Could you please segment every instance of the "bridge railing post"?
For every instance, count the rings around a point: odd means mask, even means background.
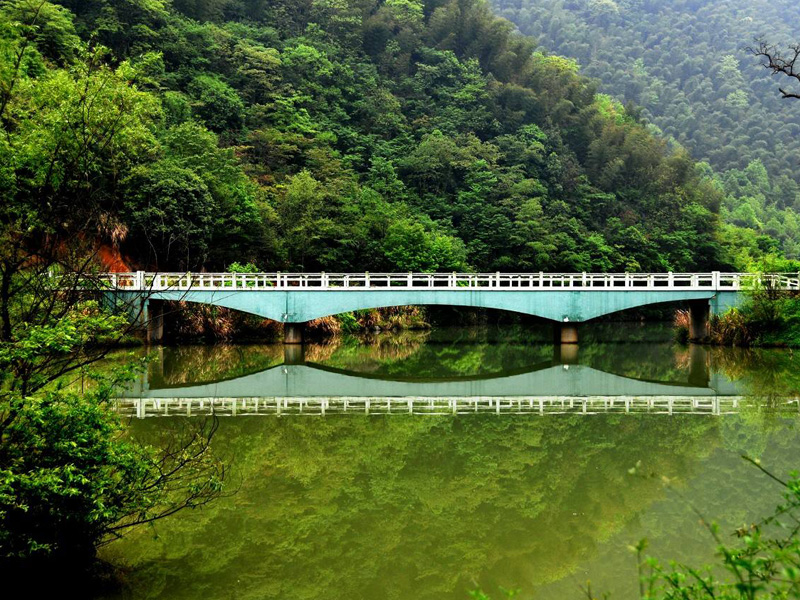
[[[716,290],[718,290],[720,286],[720,272],[718,271],[713,271],[712,274],[712,287]]]

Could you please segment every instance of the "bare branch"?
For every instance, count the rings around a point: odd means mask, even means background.
[[[796,67],[797,60],[800,58],[800,44],[794,44],[789,46],[788,53],[784,55],[782,51],[775,46],[768,43],[762,40],[756,40],[757,44],[755,47],[748,47],[747,50],[756,57],[760,58],[763,66],[770,71],[772,75],[782,75],[795,80],[800,84],[800,71]],[[783,98],[792,99],[800,99],[800,92],[793,92],[779,87],[779,90]]]

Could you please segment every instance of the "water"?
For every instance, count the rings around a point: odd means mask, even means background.
[[[342,339],[285,354],[281,345],[164,348],[137,389],[147,400],[122,400],[133,434],[147,438],[173,423],[204,419],[214,392],[221,421],[213,446],[232,460],[238,492],[200,510],[183,513],[136,532],[104,549],[104,557],[129,569],[120,598],[466,599],[470,589],[521,588],[524,598],[580,598],[587,581],[616,598],[636,597],[636,559],[628,547],[646,536],[651,555],[697,564],[712,560],[715,545],[694,510],[719,523],[725,534],[768,513],[780,499],[780,488],[740,457],[749,454],[782,475],[800,465],[799,411],[793,400],[800,385],[792,352],[688,348],[673,345],[665,327],[604,325],[583,331],[579,349],[552,347],[547,329],[481,328]]]

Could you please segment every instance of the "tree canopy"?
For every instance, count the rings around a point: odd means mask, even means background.
[[[100,61],[138,71],[135,90],[149,110],[136,155],[125,156],[107,190],[119,235],[100,242],[116,246],[132,267],[165,269],[223,269],[235,261],[273,270],[607,270],[678,271],[723,269],[766,250],[748,236],[720,230],[718,215],[726,193],[686,152],[649,131],[636,112],[597,92],[595,83],[579,74],[575,62],[545,53],[492,12],[484,0],[299,1],[203,0],[188,1],[64,0],[51,5],[27,34],[8,30],[8,44],[34,43],[38,65],[25,71],[26,84],[34,91],[70,71],[84,53],[107,47]],[[32,2],[13,0],[5,8],[24,17]],[[41,117],[29,111],[27,119],[41,124]],[[752,225],[749,213],[740,222]]]
[[[580,64],[580,72],[598,82],[600,90],[631,107],[631,112],[649,124],[649,128],[687,150],[700,164],[705,180],[724,194],[722,244],[734,249],[728,258],[741,268],[748,268],[754,257],[771,252],[798,259],[800,252],[796,213],[800,208],[800,176],[796,157],[800,148],[800,111],[781,97],[780,86],[792,92],[791,78],[771,79],[752,51],[767,50],[775,60],[774,66],[788,65],[795,54],[792,46],[800,37],[800,6],[791,0],[757,3],[746,0],[678,0],[667,2],[642,0],[490,0],[497,13],[517,24],[522,32],[534,36],[547,50],[565,55]],[[755,41],[763,36],[770,44]]]

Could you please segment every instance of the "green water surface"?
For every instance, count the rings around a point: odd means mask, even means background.
[[[300,361],[363,376],[365,381],[477,377],[498,377],[546,362],[584,365],[628,378],[683,384],[698,377],[698,360],[710,379],[716,372],[740,386],[747,398],[735,414],[394,415],[260,416],[223,417],[213,443],[216,451],[232,462],[231,494],[202,509],[182,513],[135,532],[104,549],[103,558],[125,567],[124,587],[114,598],[193,599],[466,599],[470,589],[521,588],[523,598],[581,598],[586,581],[615,598],[634,598],[637,590],[636,559],[628,547],[646,536],[652,555],[699,564],[713,559],[714,543],[695,511],[721,524],[723,535],[771,511],[782,490],[740,457],[747,453],[781,474],[800,467],[798,416],[785,402],[800,386],[794,355],[790,351],[692,350],[672,343],[669,330],[658,326],[621,326],[614,323],[583,332],[581,345],[562,354],[549,343],[548,332],[518,328],[484,328],[339,339],[306,347]],[[149,387],[180,387],[242,377],[281,365],[285,358],[281,345],[163,348],[150,366]],[[131,419],[131,433],[151,441],[185,417]]]

